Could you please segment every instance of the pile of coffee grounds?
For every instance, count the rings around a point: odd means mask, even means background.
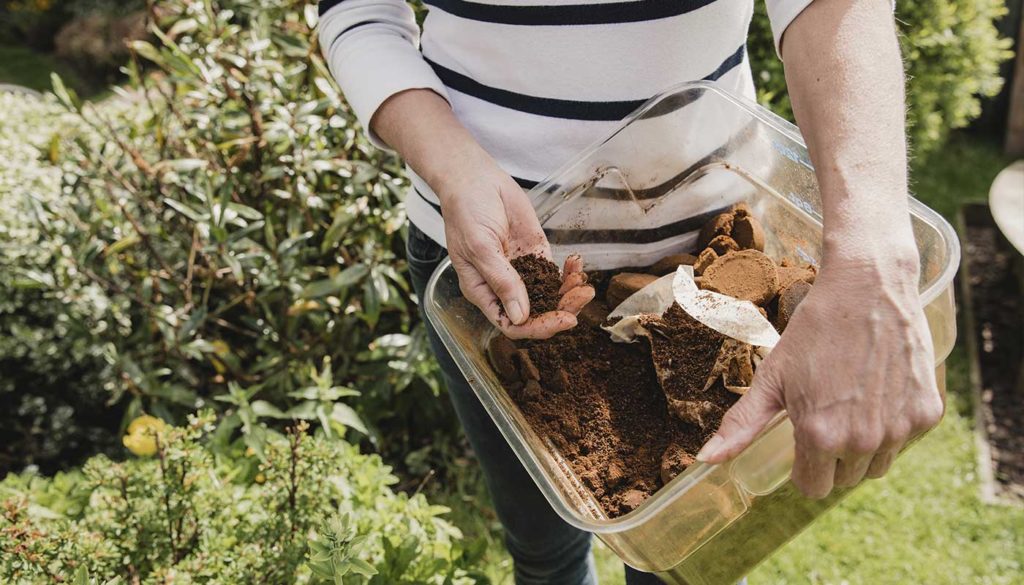
[[[645,323],[645,328],[652,333],[647,339],[651,349],[653,364],[661,387],[666,397],[669,411],[682,421],[692,423],[703,429],[716,428],[724,413],[739,398],[717,383],[705,391],[705,386],[725,336],[695,320],[677,304],[673,304],[660,318],[655,318]]]
[[[489,344],[488,355],[497,375],[533,429],[556,448],[611,519],[628,513],[693,463],[696,453],[717,429],[725,412],[740,396],[726,388],[721,378],[709,382],[726,337],[695,320],[676,303],[663,315],[643,319],[646,334],[635,343],[615,343],[601,326],[624,294],[683,263],[696,263],[701,256],[705,259],[697,285],[717,288],[724,294],[747,293],[777,325],[778,299],[790,285],[805,293],[816,272],[810,267],[790,267],[785,288],[775,263],[763,255],[764,231],[746,206],[737,206],[711,219],[701,232],[702,249],[667,257],[652,266],[587,274],[599,295],[581,312],[578,326],[548,339],[512,341],[498,334]],[[557,308],[561,283],[557,266],[538,256],[524,256],[511,261],[526,283],[533,315]],[[785,303],[787,321],[797,295],[790,293]]]
[[[610,516],[616,516],[629,512],[661,486],[660,475],[661,457],[674,433],[674,422],[668,414],[665,396],[651,367],[649,349],[642,344],[615,344],[603,330],[590,327],[577,327],[547,340],[522,343],[540,378],[539,393],[533,385],[526,385],[511,394],[534,429],[551,441]]]
[[[559,268],[550,260],[534,254],[530,254],[512,259],[511,264],[521,277],[527,289],[531,315],[536,315],[551,311],[556,310],[560,297],[558,293],[562,283]]]

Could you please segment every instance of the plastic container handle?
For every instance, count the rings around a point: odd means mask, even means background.
[[[731,465],[730,474],[734,481],[746,492],[755,496],[764,496],[778,489],[791,475],[795,456],[792,424],[786,416],[774,425],[736,458]]]

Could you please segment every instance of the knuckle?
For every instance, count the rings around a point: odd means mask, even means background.
[[[802,422],[800,431],[801,437],[810,448],[827,453],[837,453],[843,448],[842,439],[835,431],[828,421],[820,417],[814,417]]]
[[[459,287],[460,291],[465,298],[473,301],[478,295],[478,287],[467,284],[464,279],[459,278]]]
[[[847,439],[846,452],[857,455],[867,455],[877,452],[882,445],[885,437],[883,433],[879,431],[861,431],[853,434]]]
[[[944,406],[940,398],[937,395],[935,398],[925,402],[918,411],[912,422],[916,431],[923,431],[931,429],[940,422],[944,414]]]
[[[882,446],[891,449],[898,448],[904,444],[912,435],[911,424],[907,419],[893,424],[886,430],[882,444]]]
[[[749,391],[731,408],[727,410],[723,418],[723,425],[727,424],[735,428],[742,429],[753,427],[756,422],[758,407],[757,401],[763,398],[757,392]]]
[[[826,488],[819,482],[814,481],[814,479],[801,477],[792,479],[799,492],[807,498],[816,500],[825,497],[827,494]]]
[[[491,318],[490,309],[494,299],[487,292],[486,288],[480,285],[466,285],[460,282],[460,290],[465,298]]]
[[[749,426],[746,421],[750,418],[743,409],[735,405],[733,408],[729,409],[723,417],[720,429],[739,429],[746,428]]]

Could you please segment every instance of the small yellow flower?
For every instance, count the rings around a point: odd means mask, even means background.
[[[266,480],[266,476],[262,473],[258,473],[255,477],[255,482],[259,484],[263,484]]]
[[[134,454],[140,456],[151,456],[156,453],[157,448],[156,435],[168,426],[161,419],[148,415],[142,415],[133,420],[128,426],[127,433],[122,440],[125,447]]]
[[[216,340],[211,343],[214,349],[213,353],[214,355],[210,357],[211,362],[218,374],[223,374],[227,372],[227,368],[223,360],[227,358],[231,352],[230,347],[224,340]]]
[[[215,354],[220,357],[227,357],[230,353],[230,347],[225,341],[218,339],[211,342]]]

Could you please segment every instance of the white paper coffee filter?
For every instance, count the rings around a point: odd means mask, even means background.
[[[646,333],[645,329],[639,322],[642,315],[663,315],[673,303],[673,282],[674,274],[668,274],[647,285],[628,297],[621,303],[608,315],[608,319],[622,318],[611,327],[601,327],[608,331],[613,341],[621,343],[628,343],[634,341],[637,336]]]
[[[753,303],[710,291],[698,289],[693,276],[692,267],[682,265],[673,276],[672,287],[675,301],[691,316],[703,324],[731,338],[756,346],[771,348],[778,343],[780,336],[772,325]]]

